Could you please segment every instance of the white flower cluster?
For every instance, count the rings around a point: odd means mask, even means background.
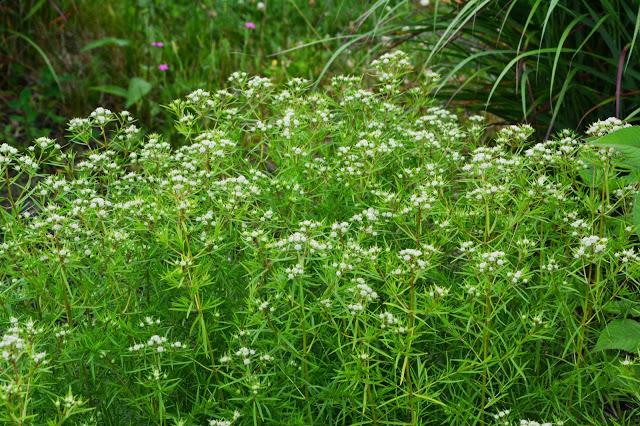
[[[477,201],[481,201],[483,200],[490,199],[495,196],[507,193],[508,189],[506,185],[497,185],[488,183],[482,186],[476,187],[475,189],[468,193],[468,197]]]
[[[439,298],[447,296],[449,293],[449,289],[444,287],[441,287],[437,285],[433,285],[429,291],[429,296],[432,298]]]
[[[15,363],[24,356],[30,358],[34,364],[39,365],[46,363],[45,358],[47,352],[37,352],[32,337],[43,332],[42,328],[36,328],[35,323],[30,319],[21,327],[17,318],[11,318],[10,322],[10,326],[3,335],[0,341],[0,359],[10,362]]]
[[[62,406],[66,409],[69,410],[77,406],[82,406],[84,403],[83,399],[76,397],[70,390],[63,398],[59,398],[55,400],[54,404],[58,407]]]
[[[594,256],[603,254],[607,247],[608,240],[609,239],[593,235],[591,236],[583,237],[580,241],[579,247],[575,250],[574,255],[575,258],[589,258]]]
[[[525,155],[530,161],[531,165],[539,167],[545,167],[546,165],[559,163],[559,162],[568,157],[575,155],[580,145],[579,144],[578,140],[572,137],[565,137],[558,140],[553,140],[553,139],[538,143],[525,151]]]
[[[401,210],[401,214],[406,214],[419,209],[420,210],[425,211],[431,209],[433,205],[437,199],[437,191],[429,186],[424,186],[419,188],[417,192],[411,195],[408,201],[408,206]]]
[[[502,410],[495,414],[493,416],[495,420],[502,420],[509,416],[511,410],[506,409],[508,410]]]
[[[469,173],[474,176],[488,176],[490,171],[496,170],[500,172],[510,173],[516,167],[522,163],[521,157],[513,155],[509,155],[505,152],[505,148],[501,145],[497,145],[493,147],[480,146],[473,151],[467,163],[462,168],[462,170]]]
[[[495,251],[491,252],[480,253],[480,260],[478,264],[478,270],[481,272],[492,272],[506,264],[505,263],[505,253],[501,251]]]
[[[98,126],[103,126],[107,124],[114,119],[114,114],[109,110],[101,107],[97,107],[90,115],[91,123]]]
[[[300,119],[296,118],[295,111],[292,109],[287,109],[284,114],[283,117],[276,120],[275,125],[276,126],[281,129],[283,137],[286,139],[291,139],[292,135],[292,129],[295,129],[301,125]]]
[[[233,423],[240,418],[241,415],[239,411],[235,410],[232,417],[230,420],[222,419],[213,419],[209,420],[209,426],[232,426]]]
[[[140,321],[138,325],[142,328],[146,326],[159,325],[161,321],[158,318],[154,319],[153,317],[149,316],[145,316],[142,321]]]
[[[257,76],[254,76],[247,81],[247,88],[244,93],[247,98],[260,97],[266,95],[267,91],[273,86],[269,78]]]
[[[417,119],[416,124],[419,127],[436,127],[441,128],[445,124],[449,124],[457,122],[457,115],[441,107],[435,106],[427,108],[427,114],[422,116]]]
[[[528,124],[524,124],[522,125],[512,125],[502,128],[498,133],[496,138],[496,142],[501,144],[508,143],[516,145],[521,145],[534,133],[534,129]]]
[[[364,305],[361,303],[352,303],[354,304],[349,304],[348,303],[347,308],[353,316],[364,310]]]
[[[341,107],[346,107],[350,105],[355,106],[372,106],[377,103],[377,99],[375,95],[372,91],[359,89],[347,95],[346,94],[340,103]]]
[[[459,247],[459,251],[464,254],[468,253],[472,253],[476,251],[475,243],[472,241],[465,241],[461,243]]]
[[[634,248],[629,248],[631,249],[626,249],[621,251],[614,254],[615,258],[620,259],[620,262],[624,264],[640,264],[640,254],[636,253]]]
[[[542,422],[542,423],[537,421],[522,419],[519,423],[520,426],[553,426],[553,422]]]
[[[427,265],[427,256],[435,254],[438,250],[434,246],[429,244],[421,245],[422,250],[414,249],[404,249],[400,250],[398,254],[400,259],[404,262],[408,264],[412,268],[424,269]]]
[[[578,213],[574,211],[572,212],[567,212],[563,218],[563,222],[569,224],[571,231],[571,236],[577,236],[584,235],[591,227],[589,223],[585,220],[578,217]]]
[[[541,269],[545,270],[549,272],[557,271],[559,268],[559,266],[557,262],[554,258],[550,258],[546,264],[542,265]]]
[[[304,274],[304,265],[299,263],[295,265],[287,268],[286,267],[285,272],[289,280],[292,280]]]
[[[256,351],[253,349],[245,347],[242,347],[237,351],[235,353],[236,356],[242,359],[244,365],[249,365],[252,361],[251,362],[251,357],[255,355]]]
[[[358,277],[354,279],[356,286],[351,290],[357,295],[361,297],[365,302],[369,302],[378,299],[378,294],[369,286],[365,282],[363,278]]]
[[[400,77],[405,73],[412,69],[412,65],[408,55],[404,52],[400,50],[396,50],[391,52],[383,54],[377,59],[371,62],[371,66],[377,73],[377,75],[381,82],[386,83],[394,80]]]
[[[184,153],[193,153],[188,157],[192,158],[201,155],[207,154],[215,157],[222,158],[228,155],[230,150],[236,146],[236,143],[224,137],[225,135],[221,132],[211,131],[207,131],[196,136],[194,143],[184,148]],[[178,155],[182,155],[180,151]]]
[[[332,238],[336,238],[344,235],[348,232],[349,228],[349,223],[347,222],[336,222],[331,225],[331,229],[330,236]]]
[[[187,102],[192,105],[205,104],[210,107],[214,107],[214,103],[211,97],[211,93],[202,89],[197,89],[186,96]]]
[[[381,323],[380,328],[385,329],[396,325],[399,323],[398,319],[390,312],[386,311],[380,313],[379,316]]]
[[[531,187],[526,193],[531,197],[539,196],[544,201],[552,200],[565,201],[567,197],[564,190],[558,184],[554,182],[545,175],[540,175],[532,183]]]
[[[242,175],[222,179],[214,183],[215,187],[221,191],[220,198],[224,208],[231,210],[235,208],[242,202],[248,202],[263,192],[258,182],[265,176],[258,172],[248,178]]]
[[[17,156],[19,150],[5,143],[1,143],[0,146],[0,166],[4,165],[8,165],[11,161],[13,159]]]
[[[508,272],[506,277],[510,278],[512,283],[516,284],[520,283],[527,284],[529,280],[525,275],[525,271],[521,270],[518,270],[514,272]]]
[[[598,137],[603,136],[607,134],[623,128],[630,127],[630,124],[626,123],[619,119],[614,117],[611,117],[604,120],[600,120],[595,122],[590,125],[586,132],[588,135]]]
[[[228,82],[237,86],[240,87],[245,84],[248,78],[248,74],[246,72],[236,71],[229,76],[227,80]]]
[[[158,353],[162,353],[166,351],[167,347],[179,349],[185,347],[179,340],[168,344],[168,340],[166,337],[157,335],[152,335],[147,341],[146,343],[137,343],[129,347],[128,350],[131,352],[137,352],[141,351],[146,348],[150,349],[154,352]]]
[[[89,119],[85,118],[73,118],[68,122],[67,129],[72,133],[81,133],[86,131],[90,129],[91,123]]]

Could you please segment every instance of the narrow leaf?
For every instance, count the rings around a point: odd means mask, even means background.
[[[86,52],[93,49],[109,45],[113,45],[121,47],[129,46],[129,40],[112,37],[105,37],[100,39],[93,41],[84,46],[81,50],[82,53]]]
[[[635,196],[634,203],[631,216],[632,217],[632,221],[634,225],[636,230],[636,234],[640,237],[640,192],[638,192]]]
[[[120,97],[126,98],[128,93],[127,89],[118,86],[110,85],[102,85],[100,86],[93,86],[88,90],[96,91],[109,94]]]
[[[24,40],[35,49],[44,61],[47,67],[51,73],[60,91],[61,97],[64,101],[64,94],[61,83],[59,77],[54,68],[48,56],[32,39],[21,33],[10,30],[7,31],[11,33]]]

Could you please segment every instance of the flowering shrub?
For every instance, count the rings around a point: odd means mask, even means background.
[[[407,57],[398,51],[374,62],[370,77],[336,76],[327,91],[312,90],[306,80],[294,79],[281,88],[266,79],[235,73],[226,89],[211,93],[199,90],[170,104],[178,137],[144,134],[130,114],[98,108],[88,118],[71,120],[66,143],[41,138],[25,153],[2,144],[0,162],[4,184],[0,254],[0,323],[5,331],[0,346],[0,418],[9,423],[40,423],[48,419],[89,424],[305,424],[597,424],[638,421],[638,353],[593,350],[600,332],[612,319],[637,315],[638,240],[628,214],[637,187],[607,185],[617,152],[588,145],[569,130],[548,141],[535,143],[528,126],[508,127],[488,138],[481,117],[461,118],[435,105],[427,95],[436,76],[412,76]],[[592,127],[598,133],[623,124],[609,122]]]

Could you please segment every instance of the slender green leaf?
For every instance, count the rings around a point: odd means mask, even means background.
[[[30,38],[23,34],[12,30],[8,30],[8,32],[15,35],[20,38],[24,40],[34,48],[43,59],[47,67],[51,73],[60,91],[61,97],[64,101],[64,94],[61,83],[59,77],[54,68],[49,58],[45,52]]]
[[[567,90],[573,82],[573,79],[578,70],[579,69],[574,68],[570,72],[568,76],[566,77],[560,92],[556,103],[554,109],[552,117],[547,130],[546,138],[548,138],[554,126],[556,118],[561,107],[562,107],[564,98]]]
[[[636,193],[634,200],[634,204],[632,210],[631,218],[636,230],[636,234],[640,237],[640,193]]]
[[[628,121],[633,118],[640,113],[640,107],[637,108],[626,116],[624,120],[627,121]]]
[[[575,18],[565,29],[562,34],[558,43],[557,48],[555,55],[551,72],[551,81],[549,87],[549,95],[551,99],[553,96],[553,91],[558,64],[562,50],[567,38],[575,26],[580,23],[585,16],[584,14]]]
[[[636,12],[636,19],[634,28],[633,37],[630,43],[630,47],[626,61],[625,68],[625,72],[629,63],[634,51],[638,35],[640,31],[640,5],[638,9]]]
[[[488,97],[486,101],[486,105],[488,106],[492,97],[499,85],[506,75],[517,62],[526,57],[538,55],[548,53],[552,53],[556,52],[556,48],[545,48],[543,49],[539,49],[528,51],[518,55],[509,62],[504,68],[494,83]],[[563,52],[573,52],[573,49],[562,49]]]
[[[438,39],[427,60],[429,64],[434,55],[440,51],[444,46],[448,44],[455,35],[457,33],[477,14],[488,4],[489,4],[491,0],[477,1],[472,0],[465,5],[462,10],[458,13],[450,24],[446,29],[442,36]]]
[[[125,39],[118,38],[112,37],[105,37],[100,39],[92,41],[83,47],[80,52],[84,53],[90,50],[101,47],[110,45],[114,45],[120,47],[124,47],[130,44],[129,40]]]
[[[559,0],[550,0],[549,4],[545,18],[543,23],[542,32],[540,36],[540,43],[539,48],[541,48],[544,40],[544,36],[552,14],[554,9],[555,9],[558,4]]]
[[[120,97],[126,98],[128,93],[127,89],[118,86],[112,85],[102,85],[100,86],[93,86],[88,90],[96,91],[109,94]]]
[[[44,4],[47,0],[40,0],[34,4],[30,9],[29,11],[23,19],[25,21],[29,20]]]

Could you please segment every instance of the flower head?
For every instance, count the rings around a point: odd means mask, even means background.
[[[169,69],[169,68],[168,64],[164,63],[159,65],[158,64],[158,69],[161,71],[168,71]]]
[[[160,41],[155,41],[150,44],[154,47],[158,47],[160,48],[164,47],[164,43]]]
[[[256,29],[256,27],[255,23],[251,21],[247,21],[245,24],[245,28],[252,30]]]

